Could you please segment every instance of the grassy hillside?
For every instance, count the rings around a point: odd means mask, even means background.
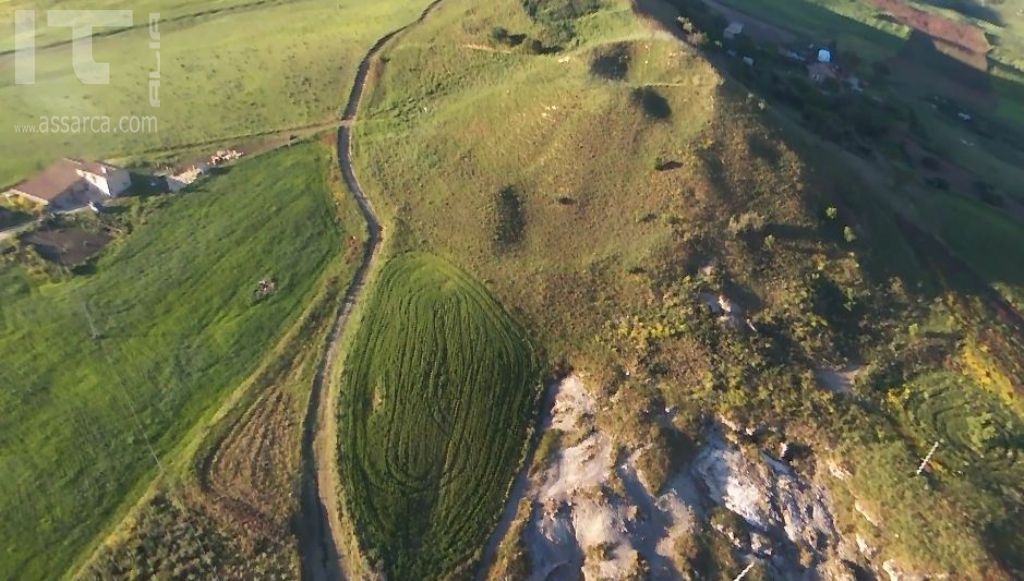
[[[529,341],[483,287],[451,264],[430,255],[402,255],[385,265],[346,363],[342,400],[341,470],[353,519],[371,562],[380,564],[395,579],[440,578],[470,563],[494,522],[522,452],[539,376]]]
[[[681,223],[672,224],[672,215],[682,217],[689,202],[678,197],[681,188],[698,186],[674,179],[684,172],[654,171],[655,162],[685,162],[692,142],[711,120],[716,106],[717,77],[707,63],[638,27],[627,7],[583,18],[572,33],[532,21],[517,2],[504,2],[470,12],[462,2],[449,2],[389,53],[387,67],[367,104],[355,151],[362,178],[385,196],[384,212],[396,212],[400,223],[398,243],[410,248],[426,246],[456,259],[519,308],[544,321],[537,329],[560,337],[592,335],[600,321],[600,304],[582,313],[572,308],[597,287],[597,278],[621,278],[607,270],[611,263],[641,267],[655,249],[675,246]],[[536,40],[548,47],[576,44],[583,27],[596,41],[549,55],[530,54],[527,45]],[[491,45],[492,26],[529,38],[516,48],[497,43],[494,52],[473,47]]]
[[[360,1],[340,3],[327,0],[246,2],[143,2],[134,4],[136,28],[94,39],[95,60],[110,63],[110,85],[82,85],[73,73],[70,44],[37,51],[35,85],[14,85],[12,53],[0,55],[0,187],[11,184],[62,156],[146,158],[147,151],[207,142],[238,142],[246,137],[330,122],[353,79],[358,61],[377,37],[413,19],[426,4],[425,0]],[[110,116],[114,130],[123,115],[156,117],[157,132],[98,134],[88,130],[76,133],[28,133],[15,128],[21,125],[40,126],[40,116]],[[150,34],[146,26],[150,9],[161,13],[159,50],[149,48]],[[159,59],[159,107],[150,106],[149,81]],[[53,30],[40,24],[38,45],[57,39]],[[80,4],[60,2],[62,9]],[[86,8],[110,7],[90,4]]]
[[[331,152],[321,145],[309,144],[254,159],[188,193],[171,199],[127,240],[104,254],[91,274],[36,288],[18,267],[0,272],[0,354],[0,403],[5,411],[0,424],[0,471],[7,475],[0,484],[0,545],[0,577],[54,578],[61,574],[109,521],[120,505],[157,473],[155,461],[180,443],[184,433],[216,407],[223,396],[251,372],[277,338],[304,307],[326,266],[338,256],[341,239],[327,184]],[[276,292],[259,301],[254,295],[259,279],[274,279]]]
[[[482,281],[522,320],[554,359],[586,373],[604,402],[629,397],[679,407],[679,424],[697,435],[702,417],[725,415],[750,425],[784,424],[818,452],[838,448],[863,477],[843,488],[838,527],[866,530],[852,503],[884,506],[892,514],[883,533],[871,533],[884,555],[919,570],[999,578],[1012,577],[1014,540],[991,534],[1020,503],[1016,494],[985,486],[954,470],[943,470],[935,487],[905,477],[927,451],[913,431],[914,421],[886,406],[886,394],[906,386],[917,394],[933,389],[942,373],[951,373],[970,391],[997,385],[1010,402],[972,393],[1000,411],[966,407],[948,421],[954,425],[985,424],[986,413],[1002,419],[1019,397],[1004,379],[1021,359],[1020,344],[1008,334],[1004,344],[991,332],[999,306],[985,288],[1019,280],[1010,259],[979,262],[971,286],[958,286],[955,264],[929,234],[933,230],[962,258],[973,252],[964,242],[985,220],[957,230],[954,205],[939,211],[916,185],[888,179],[890,167],[857,158],[806,130],[798,116],[790,116],[725,72],[748,68],[718,52],[709,57],[643,21],[626,1],[500,1],[484,6],[465,0],[450,0],[393,48],[375,70],[376,79],[355,144],[361,181],[382,199],[378,207],[394,225],[388,231],[398,250],[425,250],[442,255]],[[633,446],[646,446],[651,471],[672,461],[672,451],[642,412],[624,408],[609,431]],[[833,394],[815,380],[817,371],[849,366],[862,370],[854,395]],[[1014,225],[997,219],[985,242],[989,249],[1015,237]],[[983,361],[964,353],[964,338],[985,343]],[[735,308],[731,317],[715,313],[721,295]],[[900,212],[908,210],[929,227],[921,233]]]

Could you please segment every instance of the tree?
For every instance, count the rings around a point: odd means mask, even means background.
[[[845,226],[843,232],[844,239],[848,243],[854,243],[857,239],[856,233],[854,231],[850,226]]]

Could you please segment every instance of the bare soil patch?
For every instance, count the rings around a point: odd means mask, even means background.
[[[872,0],[873,5],[890,14],[901,23],[925,34],[935,40],[974,55],[981,55],[983,69],[986,63],[983,57],[987,54],[991,47],[983,31],[969,22],[965,21],[958,21],[939,15],[930,13],[911,6],[902,0]]]
[[[91,232],[76,228],[57,228],[57,229],[37,231],[22,236],[22,242],[31,245],[41,257],[49,261],[65,266],[75,266],[84,263],[99,253],[111,241],[111,237],[104,233]]]
[[[261,533],[269,539],[288,536],[288,520],[293,502],[292,495],[281,494],[293,488],[293,475],[300,469],[296,446],[290,444],[298,441],[300,432],[299,425],[290,409],[294,406],[286,392],[275,388],[266,394],[227,436],[211,460],[207,477],[209,490],[224,515],[236,525],[252,534]]]

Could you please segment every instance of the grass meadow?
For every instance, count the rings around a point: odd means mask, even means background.
[[[352,518],[368,558],[396,579],[444,578],[459,569],[465,574],[493,526],[522,455],[539,387],[539,368],[527,336],[481,285],[450,263],[428,254],[408,254],[395,257],[383,267],[346,363],[342,381],[341,414],[341,472]]]
[[[381,213],[397,215],[395,242],[399,249],[428,248],[448,257],[496,290],[502,301],[527,314],[533,331],[569,342],[596,334],[603,319],[599,303],[580,313],[568,306],[594,302],[594,278],[628,286],[636,282],[618,276],[628,267],[642,265],[654,252],[676,245],[672,216],[686,217],[693,202],[678,194],[699,185],[679,172],[655,172],[656,160],[685,162],[694,143],[714,118],[719,80],[711,67],[697,56],[640,25],[625,2],[575,20],[572,34],[529,18],[518,2],[498,2],[483,8],[458,0],[446,3],[388,52],[388,65],[368,98],[356,142],[356,163],[370,190],[382,192]],[[555,54],[531,54],[520,46],[500,53],[473,48],[487,43],[493,25],[563,49]],[[517,200],[520,233],[503,242],[505,195]],[[599,75],[591,71],[594,61],[601,70]]]
[[[39,287],[17,266],[0,271],[0,385],[0,406],[5,410],[0,425],[0,514],[5,515],[0,526],[0,577],[56,578],[87,551],[95,539],[158,473],[157,460],[176,447],[195,424],[214,410],[225,395],[249,375],[285,329],[305,308],[325,269],[338,256],[342,237],[327,183],[333,152],[320,144],[305,144],[250,160],[182,195],[171,198],[128,238],[105,252],[91,273]],[[258,280],[274,279],[276,292],[260,301],[254,295]]]
[[[70,45],[42,46],[58,40],[54,31],[39,24],[35,85],[14,85],[14,55],[0,53],[0,187],[10,185],[63,156],[144,161],[154,152],[196,144],[238,143],[249,137],[327,123],[339,116],[339,107],[350,87],[358,62],[377,37],[414,19],[426,4],[425,0],[358,1],[341,3],[325,0],[230,2],[208,3],[178,0],[170,4],[146,1],[134,4],[136,27],[94,40],[95,61],[110,63],[110,85],[82,85],[73,72]],[[109,116],[116,131],[120,116],[156,117],[157,131],[97,133],[92,130],[40,133],[41,117],[82,116]],[[150,32],[145,25],[150,9],[161,12],[159,49],[150,48]],[[159,107],[150,102],[150,73],[159,69]],[[34,134],[18,128],[23,124],[37,128]],[[108,2],[87,8],[111,8]]]

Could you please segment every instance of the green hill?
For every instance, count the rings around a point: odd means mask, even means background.
[[[958,408],[942,420],[950,426],[978,425],[1020,407],[1021,328],[1002,297],[1013,297],[1022,281],[1009,256],[975,260],[978,247],[965,242],[973,228],[997,247],[1021,230],[986,210],[997,230],[977,221],[958,226],[939,197],[930,198],[887,161],[900,159],[884,145],[874,158],[853,154],[815,129],[812,116],[795,113],[759,80],[772,78],[771,55],[760,53],[754,68],[729,55],[706,36],[683,32],[665,3],[561,0],[479,3],[448,0],[430,18],[407,34],[374,69],[377,78],[355,140],[360,179],[381,198],[396,250],[424,250],[444,256],[484,282],[508,308],[522,318],[554,360],[570,364],[612,401],[649,401],[679,410],[679,428],[697,437],[703,417],[727,417],[782,426],[801,435],[824,458],[834,450],[862,470],[863,477],[835,487],[841,529],[871,536],[888,557],[921,570],[1007,577],[1014,571],[1013,538],[993,534],[1019,506],[1020,490],[994,474],[991,487],[945,468],[932,488],[906,478],[930,447],[916,432],[917,418],[893,413],[885,404],[888,392],[948,390],[937,371],[958,374],[963,389],[999,393],[983,406]],[[647,416],[620,409],[609,429],[624,446],[644,447],[648,473],[663,472],[675,461],[666,436]],[[863,139],[860,129],[843,126],[860,114],[855,103],[830,103],[811,85],[805,99],[831,107],[827,123],[852,140]],[[831,393],[814,380],[818,371],[849,366],[860,369],[854,397]],[[892,512],[881,535],[852,510],[854,498]],[[720,295],[735,309],[722,322],[713,313]]]

